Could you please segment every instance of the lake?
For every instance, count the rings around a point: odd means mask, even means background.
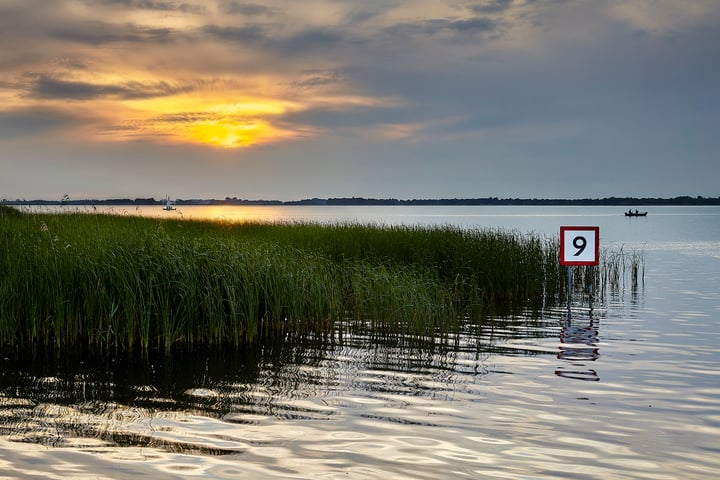
[[[566,308],[549,309],[539,317],[505,318],[443,338],[409,338],[349,334],[340,328],[335,334],[317,338],[288,338],[271,345],[253,345],[236,352],[199,351],[165,357],[157,352],[143,359],[125,355],[107,358],[80,351],[58,357],[44,352],[3,351],[0,367],[0,479],[51,478],[345,478],[354,479],[559,478],[702,479],[720,476],[720,207],[650,207],[646,218],[625,218],[622,207],[352,207],[306,206],[220,207],[182,206],[172,213],[147,207],[137,210],[114,207],[113,213],[178,218],[207,218],[235,221],[264,220],[439,225],[453,224],[466,228],[499,228],[557,236],[561,225],[600,226],[600,246],[644,252],[644,274],[639,285],[622,284],[592,305],[574,303],[570,317]]]

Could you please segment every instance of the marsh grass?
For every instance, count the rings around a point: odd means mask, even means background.
[[[626,250],[624,246],[616,246],[601,249],[599,262],[599,266],[591,267],[587,266],[573,267],[572,276],[572,297],[584,301],[592,301],[606,298],[608,294],[615,295],[629,287],[631,292],[635,292],[644,285],[645,273],[645,256],[643,250]],[[567,299],[566,286],[561,297],[564,303]],[[567,269],[563,274],[565,285],[567,284]]]
[[[601,295],[605,295],[608,293],[615,294],[629,285],[632,292],[636,291],[639,287],[644,285],[645,273],[645,260],[643,250],[626,250],[623,246],[618,248],[605,250],[602,256],[602,260],[604,267],[601,274],[595,280],[601,290]]]
[[[9,218],[16,218],[22,215],[21,211],[13,207],[2,204],[0,204],[0,219]]]
[[[557,240],[497,230],[466,230],[454,227],[408,227],[352,224],[268,223],[229,224],[197,221],[170,221],[119,215],[84,214],[20,214],[0,209],[0,344],[49,344],[59,347],[82,345],[103,349],[136,349],[236,345],[251,340],[295,334],[328,332],[339,326],[389,333],[424,335],[451,331],[467,320],[479,323],[485,316],[524,310],[539,311],[562,298],[564,275],[558,261]]]

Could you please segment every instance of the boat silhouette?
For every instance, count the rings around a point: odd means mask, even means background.
[[[630,211],[625,212],[625,216],[630,217],[642,217],[647,216],[648,212],[647,211],[643,212],[638,212],[640,211],[636,210],[633,212],[632,210],[628,210]]]

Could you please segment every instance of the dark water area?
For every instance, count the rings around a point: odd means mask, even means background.
[[[492,319],[452,334],[417,338],[378,335],[341,328],[324,337],[287,337],[274,342],[249,345],[236,351],[152,352],[145,357],[126,353],[97,356],[90,352],[38,352],[31,349],[0,351],[0,479],[51,478],[408,478],[559,478],[702,479],[720,477],[720,248],[720,208],[654,208],[646,219],[626,219],[610,209],[598,209],[512,209],[501,219],[496,211],[460,210],[462,217],[445,216],[445,222],[503,223],[523,231],[557,232],[557,225],[600,225],[602,244],[644,251],[645,261],[640,283],[622,282],[590,305],[587,298],[576,298],[571,310],[555,308],[540,313]],[[411,210],[413,222],[425,212],[440,223],[438,210]]]

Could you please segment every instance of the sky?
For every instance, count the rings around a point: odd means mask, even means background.
[[[720,196],[720,0],[269,0],[0,0],[0,199],[92,199],[148,197],[292,200],[316,197],[427,198],[566,198]]]

